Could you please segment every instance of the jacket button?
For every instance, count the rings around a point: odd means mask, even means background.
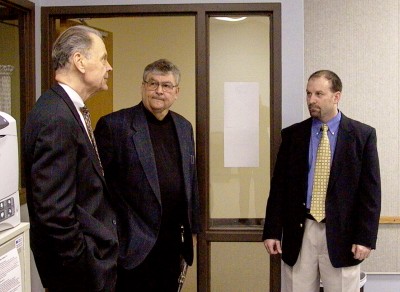
[[[303,224],[301,222],[300,225],[301,229],[303,226]]]
[[[114,218],[112,221],[112,224],[116,225],[116,220]]]

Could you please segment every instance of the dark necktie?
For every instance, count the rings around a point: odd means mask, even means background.
[[[310,214],[315,218],[317,222],[321,222],[325,217],[325,202],[326,196],[330,173],[331,154],[330,147],[329,139],[327,134],[328,128],[327,124],[322,124],[322,134],[319,145],[317,151],[316,163],[314,175],[312,197],[311,207]]]
[[[85,123],[87,128],[88,135],[93,147],[94,147],[99,163],[103,174],[104,176],[104,173],[100,158],[97,147],[91,124],[90,112],[86,106],[82,107],[81,106],[80,110],[84,118]]]

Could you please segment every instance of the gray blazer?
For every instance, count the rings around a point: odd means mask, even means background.
[[[143,104],[139,103],[138,105],[109,114],[98,121],[95,131],[95,135],[107,181],[116,201],[119,219],[118,230],[120,245],[120,255],[119,264],[126,269],[131,269],[139,265],[149,253],[155,244],[161,222],[162,206],[156,164]],[[187,213],[187,221],[190,225],[185,227],[185,258],[189,265],[193,259],[192,233],[200,232],[199,211],[199,197],[198,193],[193,132],[191,123],[175,112],[171,112],[179,141],[186,198],[188,208]]]

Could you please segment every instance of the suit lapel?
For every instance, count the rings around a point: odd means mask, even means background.
[[[185,127],[185,124],[181,123],[174,112],[171,113],[175,126],[179,143],[182,163],[182,168],[184,179],[185,193],[187,197],[191,193],[190,186],[191,186],[190,181],[191,180],[190,175],[190,165],[194,163],[194,155],[191,149],[191,137],[187,135],[191,131]],[[187,154],[190,153],[190,155]]]
[[[304,196],[306,197],[307,193],[307,186],[308,174],[310,169],[309,162],[309,151],[310,145],[311,131],[312,119],[310,118],[298,124],[300,125],[299,130],[294,131],[294,137],[292,137],[292,143],[294,150],[291,150],[295,153],[291,158],[292,163],[297,171],[299,176],[302,176],[301,181],[303,181]]]
[[[154,153],[151,140],[149,131],[142,103],[138,106],[134,108],[135,112],[132,114],[133,118],[132,125],[134,132],[132,139],[136,149],[138,157],[140,161],[148,181],[160,204],[161,204],[161,197],[158,178],[157,170]]]
[[[345,161],[349,161],[347,158],[347,154],[351,148],[353,144],[354,140],[354,136],[352,134],[352,129],[348,119],[342,112],[342,117],[340,123],[338,131],[338,135],[336,143],[335,151],[332,164],[328,189],[328,192],[335,183],[337,179],[340,175],[342,169],[343,169]]]
[[[306,167],[308,173],[309,157],[309,149],[310,145],[311,131],[312,119],[310,118],[301,123],[301,129],[295,133],[295,139],[294,143],[297,149],[297,155],[296,155],[299,160],[299,162],[302,166]]]
[[[60,85],[57,84],[52,87],[52,89],[66,104],[70,110],[75,119],[79,125],[83,133],[84,138],[89,150],[89,157],[90,157],[96,171],[99,175],[105,184],[104,176],[103,176],[100,164],[94,148],[88,136],[85,128],[83,124],[77,111],[75,106],[68,95],[65,91]]]

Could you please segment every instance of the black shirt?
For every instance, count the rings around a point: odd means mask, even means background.
[[[180,232],[180,227],[184,220],[186,211],[187,213],[181,158],[180,147],[174,123],[170,112],[160,121],[149,111],[145,110],[147,120],[154,153],[155,157],[162,203],[162,220],[158,238],[157,245],[162,244],[166,248],[176,248],[181,239]]]

